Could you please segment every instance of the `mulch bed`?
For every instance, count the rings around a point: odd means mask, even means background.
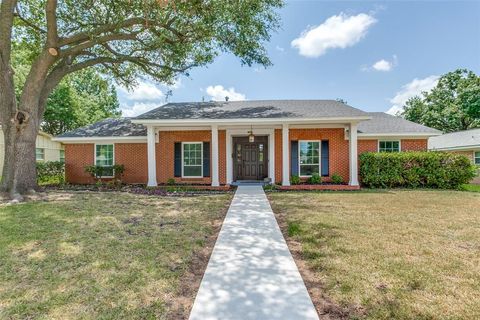
[[[213,187],[209,185],[177,185],[169,186],[165,185],[154,187],[147,187],[144,185],[135,184],[115,185],[106,184],[98,185],[94,184],[86,185],[67,184],[63,185],[57,185],[43,186],[41,191],[71,191],[90,192],[88,191],[97,192],[126,192],[136,194],[162,196],[192,196],[201,195],[220,194],[231,193],[235,191],[235,187],[228,185]]]

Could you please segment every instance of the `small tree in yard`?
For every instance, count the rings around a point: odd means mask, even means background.
[[[266,66],[270,64],[263,43],[269,40],[271,32],[278,28],[279,19],[275,10],[283,5],[283,0],[250,0],[246,1],[226,0],[194,0],[190,1],[172,0],[67,0],[60,2],[56,0],[1,0],[0,9],[0,120],[5,138],[5,155],[2,188],[16,198],[21,198],[20,194],[36,188],[35,155],[35,141],[49,95],[65,76],[89,67],[96,67],[103,74],[114,78],[119,83],[131,88],[138,77],[145,76],[164,83],[171,83],[180,74],[187,74],[191,68],[208,64],[221,52],[230,52],[239,57],[243,64],[250,65],[257,63]],[[14,74],[15,68],[11,62],[13,44],[22,43],[30,52],[31,64],[17,100],[15,92]]]

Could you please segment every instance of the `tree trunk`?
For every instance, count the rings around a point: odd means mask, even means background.
[[[27,123],[19,126],[14,123],[6,123],[2,128],[4,133],[5,143],[4,149],[5,151],[5,159],[4,163],[2,187],[4,191],[8,192],[13,198],[17,198],[19,194],[23,194],[29,191],[37,189],[36,176],[36,162],[35,155],[36,139],[38,130],[34,121],[28,121]]]

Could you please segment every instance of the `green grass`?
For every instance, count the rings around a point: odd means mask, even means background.
[[[332,312],[324,308],[325,298],[353,319],[480,319],[480,231],[480,194],[460,191],[395,190],[393,191],[354,193],[274,193],[267,195],[286,235],[290,248],[294,252],[315,304],[321,312]],[[320,289],[320,294],[314,293]]]
[[[177,319],[187,314],[195,292],[187,292],[187,298],[181,283],[196,283],[187,275],[196,255],[205,245],[224,215],[230,199],[230,195],[222,195],[180,198],[167,198],[115,193],[51,193],[47,201],[0,207],[0,319]]]
[[[464,184],[461,189],[465,191],[476,192],[480,192],[480,184]]]

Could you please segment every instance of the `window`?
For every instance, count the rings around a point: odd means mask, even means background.
[[[43,148],[36,148],[36,161],[44,161],[45,159],[45,149]]]
[[[106,177],[113,177],[113,167],[112,167],[114,163],[114,149],[113,144],[110,144],[106,145],[96,145],[95,162],[96,165],[99,166],[106,167],[104,171],[103,172],[103,176]]]
[[[480,151],[476,151],[475,153],[474,151],[474,162],[475,164],[480,166]]]
[[[315,173],[320,174],[320,141],[299,141],[299,168],[300,176],[310,176]]]
[[[63,150],[59,150],[59,161],[64,163],[65,161],[65,151]]]
[[[203,154],[203,143],[199,142],[183,142],[182,145],[182,164],[183,162],[182,171],[182,177],[202,177],[203,161],[202,152]]]
[[[400,152],[400,141],[379,141],[379,146],[378,151],[381,152]]]

